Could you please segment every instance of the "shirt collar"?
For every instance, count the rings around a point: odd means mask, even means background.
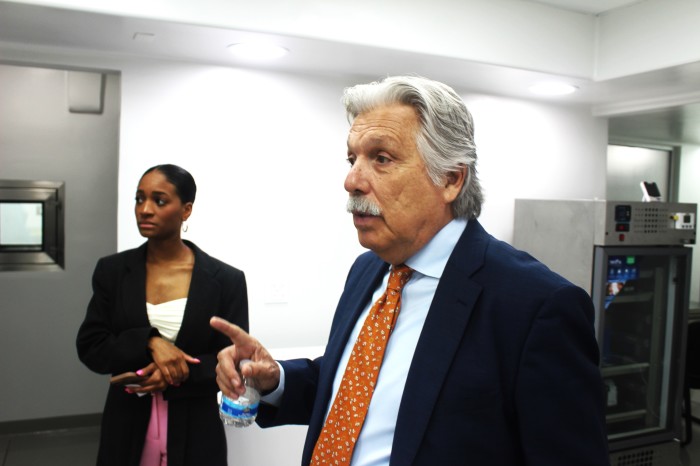
[[[406,264],[414,270],[424,275],[438,279],[440,279],[449,258],[460,237],[466,228],[468,221],[462,218],[458,218],[452,220],[446,225],[420,250],[406,261]]]

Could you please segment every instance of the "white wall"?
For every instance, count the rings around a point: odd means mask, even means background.
[[[588,109],[574,106],[566,107],[490,96],[465,94],[465,101],[475,119],[475,136],[479,157],[479,172],[486,197],[480,221],[494,235],[508,242],[512,241],[514,202],[515,198],[554,199],[588,199],[605,197],[605,182],[607,135],[607,122],[603,119],[591,117]]]
[[[213,255],[245,271],[248,279],[252,329],[262,341],[275,346],[323,345],[335,304],[340,294],[347,269],[360,250],[349,215],[344,211],[346,197],[342,185],[347,164],[345,144],[347,125],[339,98],[347,81],[283,75],[237,69],[167,63],[137,63],[123,69],[119,223],[119,249],[132,247],[143,242],[134,225],[133,197],[138,179],[146,168],[159,163],[176,163],[191,171],[198,185],[198,194],[186,237]]]

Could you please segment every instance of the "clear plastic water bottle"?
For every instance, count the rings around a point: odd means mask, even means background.
[[[244,378],[244,382],[246,389],[245,393],[235,400],[221,394],[221,398],[219,408],[220,417],[225,425],[231,425],[237,427],[246,427],[251,425],[256,419],[259,405],[260,396],[252,381]],[[253,361],[246,359],[240,361],[240,367]]]

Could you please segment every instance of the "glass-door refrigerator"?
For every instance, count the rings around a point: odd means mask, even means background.
[[[514,246],[528,252],[557,272],[588,291],[595,305],[595,329],[601,356],[601,369],[606,391],[606,421],[612,465],[666,466],[678,462],[681,421],[682,388],[691,263],[691,246],[696,240],[696,204],[649,202],[527,200],[518,198],[515,203]]]

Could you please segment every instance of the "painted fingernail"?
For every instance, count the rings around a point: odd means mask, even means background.
[[[143,370],[138,370],[136,373],[137,375],[142,376],[143,374]]]

